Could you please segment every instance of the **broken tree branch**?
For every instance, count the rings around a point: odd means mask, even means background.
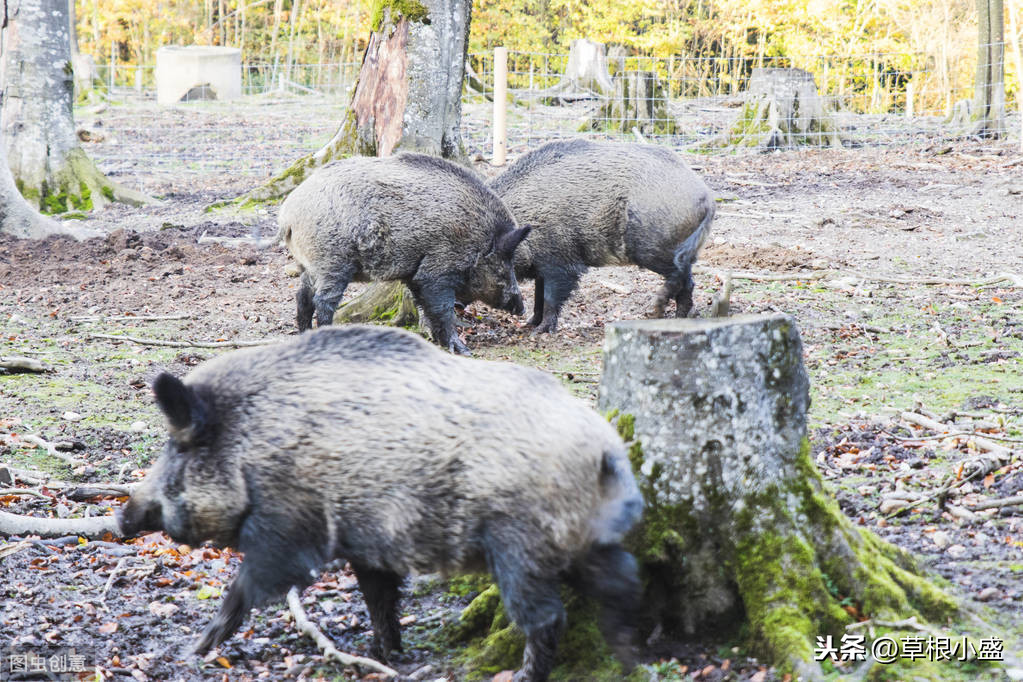
[[[303,634],[313,639],[322,652],[325,659],[331,659],[339,661],[343,665],[369,669],[381,673],[389,678],[397,677],[397,671],[374,660],[341,652],[332,643],[307,617],[301,604],[299,592],[296,587],[292,587],[287,594],[287,601],[297,629]]]
[[[10,372],[23,372],[42,373],[50,371],[50,368],[40,361],[32,358],[16,356],[0,356],[0,369],[6,370]]]
[[[911,412],[904,412],[900,415],[903,420],[944,434],[949,435],[952,430],[949,426],[919,414]],[[1011,450],[988,440],[982,437],[975,435],[971,437],[977,448],[990,453],[1000,459],[1008,459],[1011,455]]]
[[[60,460],[69,465],[75,467],[83,465],[85,463],[57,449],[55,445],[33,434],[21,436],[21,442],[45,449],[50,456]]]
[[[0,511],[0,535],[9,536],[19,536],[36,535],[47,538],[75,535],[91,539],[102,539],[105,534],[110,533],[116,537],[121,535],[114,516],[106,516],[86,518],[67,518],[31,517]]]
[[[89,338],[94,338],[119,341],[125,341],[142,345],[186,348],[190,347],[209,348],[235,348],[267,345],[279,339],[273,339],[246,341],[176,341],[135,337],[127,335],[116,335],[92,333]]]
[[[969,509],[973,511],[1019,505],[1023,505],[1023,496],[1015,496],[996,500],[984,501],[971,506]]]

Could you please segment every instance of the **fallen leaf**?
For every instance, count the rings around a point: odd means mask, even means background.
[[[225,657],[221,656],[215,659],[217,663],[218,663],[223,667],[228,669],[232,668],[231,663]]]
[[[114,622],[109,622],[99,626],[98,630],[103,633],[108,634],[115,633],[118,629],[118,623]]]

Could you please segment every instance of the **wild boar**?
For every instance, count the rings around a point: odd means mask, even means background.
[[[603,604],[605,633],[614,645],[628,640],[639,590],[636,563],[619,542],[641,514],[642,502],[621,440],[609,423],[544,372],[511,364],[461,358],[441,351],[407,331],[384,327],[348,325],[322,328],[276,345],[233,351],[198,366],[182,380],[164,372],[154,381],[155,398],[168,423],[170,438],[162,454],[117,516],[126,537],[144,530],[163,530],[178,542],[196,545],[208,540],[242,550],[245,559],[219,611],[195,647],[201,655],[233,634],[253,607],[310,583],[326,561],[340,557],[351,563],[366,601],[374,631],[372,654],[382,658],[401,647],[397,606],[402,578],[411,572],[459,573],[489,570],[497,580],[507,612],[528,636],[519,680],[546,680],[565,618],[558,583],[567,577]]]
[[[296,296],[298,329],[311,329],[314,310],[318,326],[329,325],[350,281],[400,280],[409,287],[426,320],[435,341],[441,346],[460,353],[469,352],[455,331],[454,302],[479,300],[517,315],[523,313],[522,299],[511,263],[512,254],[530,228],[520,228],[501,200],[470,170],[430,155],[406,153],[387,158],[355,157],[327,164],[301,183],[284,202],[279,213],[279,236],[303,271]]]
[[[676,317],[685,317],[692,311],[694,282],[690,271],[715,215],[715,200],[707,185],[671,150],[651,145],[602,143],[579,139],[549,143],[524,155],[489,184],[519,221],[535,228],[515,254],[516,275],[535,279],[534,314],[529,322],[539,333],[556,331],[560,310],[588,267],[635,264],[663,275],[667,279],[655,297],[653,314],[663,318],[668,299],[676,300]]]

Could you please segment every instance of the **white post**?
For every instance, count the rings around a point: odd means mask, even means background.
[[[905,115],[908,120],[914,117],[914,85],[913,81],[908,81],[906,85],[906,102]]]
[[[506,47],[496,47],[494,51],[494,86],[493,143],[493,166],[501,166],[505,164],[507,149],[506,109],[507,101],[507,61],[508,51]]]
[[[116,54],[115,52],[116,44],[113,38],[111,38],[110,56],[109,65],[109,79],[108,98],[112,99],[113,95],[115,79],[115,66]]]

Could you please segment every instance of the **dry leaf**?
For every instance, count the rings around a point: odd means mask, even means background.
[[[215,659],[218,664],[227,669],[233,668],[231,664],[225,657],[221,656]]]
[[[99,626],[98,630],[103,633],[108,634],[115,633],[118,629],[118,623],[114,622],[109,622]]]

